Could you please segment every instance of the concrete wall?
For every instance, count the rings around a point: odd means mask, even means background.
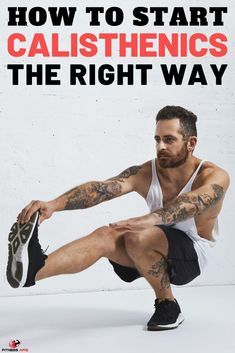
[[[30,6],[77,6],[79,11],[77,23],[72,27],[54,28],[49,24],[39,28],[33,26],[13,28],[7,26],[7,6],[29,6],[27,1],[5,1],[1,13],[2,34],[1,47],[1,91],[0,168],[1,172],[0,199],[1,219],[0,226],[0,284],[1,288],[0,295],[14,295],[127,288],[143,288],[148,285],[142,279],[133,284],[122,283],[113,273],[106,260],[102,260],[86,271],[77,275],[62,276],[41,281],[36,287],[17,291],[10,288],[5,280],[5,267],[7,259],[7,236],[10,227],[18,212],[32,199],[48,200],[55,197],[74,186],[89,180],[101,180],[115,175],[127,167],[155,157],[155,147],[153,138],[155,113],[163,106],[169,104],[181,105],[195,112],[199,118],[198,126],[199,142],[196,153],[201,158],[207,158],[228,170],[231,176],[231,186],[220,219],[220,237],[211,262],[204,274],[192,283],[196,285],[230,284],[234,283],[235,269],[233,258],[233,249],[235,245],[233,232],[234,186],[234,172],[235,158],[234,135],[235,128],[234,115],[234,78],[235,70],[232,37],[234,26],[235,4],[231,1],[207,1],[206,6],[228,6],[229,12],[225,17],[225,26],[218,28],[212,26],[201,28],[156,28],[151,24],[145,27],[135,28],[128,21],[135,6],[156,6],[156,1],[99,1],[99,6],[120,6],[128,16],[121,26],[111,27],[103,24],[100,28],[88,26],[88,17],[82,15],[86,6],[96,6],[95,2],[55,1],[49,5],[47,0],[30,1]],[[91,59],[77,58],[30,58],[10,58],[4,46],[9,34],[19,31],[30,37],[34,32],[44,32],[48,37],[53,30],[63,35],[63,45],[67,44],[66,37],[71,32],[96,32],[102,31],[121,32],[153,32],[160,31],[173,32],[184,31],[188,33],[201,32],[208,34],[218,31],[224,32],[230,39],[229,52],[225,58],[212,58],[208,56],[201,58],[136,58],[118,59],[116,52],[113,58],[105,59],[101,55]],[[144,200],[133,193],[126,196],[84,211],[69,211],[56,214],[51,220],[42,224],[40,228],[40,238],[43,248],[49,245],[49,252],[70,241],[88,233],[97,227],[119,219],[144,214],[147,210]],[[70,86],[67,81],[67,73],[68,63],[95,63],[99,65],[105,62],[115,65],[117,63],[154,63],[154,69],[151,73],[147,87],[137,83],[133,86],[101,86]],[[60,63],[63,67],[60,75],[63,80],[63,86],[11,86],[10,73],[6,69],[7,63]],[[159,70],[160,63],[187,63],[187,81],[180,86],[166,86]],[[208,79],[208,86],[197,85],[187,86],[190,69],[194,63],[203,65]],[[210,63],[229,64],[221,86],[217,86],[209,67]],[[205,2],[165,1],[158,6],[169,6],[169,11],[175,6],[205,6]]]

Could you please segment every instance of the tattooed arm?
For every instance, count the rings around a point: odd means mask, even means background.
[[[57,205],[57,210],[67,210],[82,209],[91,207],[96,205],[102,202],[107,201],[130,192],[134,190],[135,180],[134,176],[138,174],[138,171],[142,168],[139,166],[134,166],[125,170],[117,176],[101,182],[97,181],[92,181],[74,188],[62,195],[58,199],[54,200]]]
[[[112,224],[113,227],[132,231],[144,229],[158,224],[171,225],[183,221],[201,214],[208,210],[217,206],[223,199],[229,184],[229,179],[227,174],[222,175],[221,179],[221,173],[216,173],[217,177],[209,177],[204,183],[204,185],[192,191],[180,195],[170,202],[164,207],[158,209],[152,213],[145,215],[145,216],[133,218]]]
[[[175,199],[166,206],[153,212],[153,216],[154,216],[156,220],[156,224],[160,224],[169,225],[183,221],[193,217],[198,214],[200,214],[207,210],[208,208],[213,207],[224,197],[224,188],[217,184],[209,184],[197,190],[182,194]]]
[[[92,181],[78,186],[72,189],[53,200],[48,202],[40,201],[33,201],[22,210],[18,217],[19,221],[22,223],[28,222],[33,213],[40,209],[40,217],[39,221],[40,223],[44,220],[49,218],[56,211],[68,210],[83,209],[91,207],[103,202],[110,200],[135,190],[136,179],[142,166],[132,166],[116,176],[105,181]]]

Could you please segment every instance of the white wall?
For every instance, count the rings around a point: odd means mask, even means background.
[[[202,158],[207,158],[228,170],[231,176],[231,186],[220,219],[221,235],[212,260],[206,272],[193,283],[198,285],[213,284],[234,284],[235,268],[233,257],[233,249],[235,245],[232,219],[234,206],[233,190],[235,157],[234,136],[235,127],[234,116],[234,51],[231,43],[228,55],[222,59],[201,58],[175,59],[122,59],[118,62],[150,63],[156,60],[156,71],[152,72],[148,85],[141,87],[138,83],[134,86],[70,86],[66,83],[62,86],[12,86],[6,64],[11,62],[26,63],[61,63],[66,69],[68,62],[78,63],[81,59],[13,59],[8,56],[5,48],[1,48],[1,91],[0,168],[1,172],[0,197],[1,218],[0,229],[1,238],[0,275],[1,295],[13,295],[105,289],[146,287],[146,283],[142,279],[131,285],[123,283],[114,275],[107,261],[103,260],[79,275],[63,276],[42,281],[35,288],[14,290],[9,287],[5,278],[5,267],[7,259],[7,236],[9,229],[17,214],[31,199],[51,199],[74,186],[88,180],[103,179],[115,175],[130,165],[141,163],[155,156],[153,136],[155,115],[160,108],[168,104],[180,105],[193,111],[198,115],[199,144],[197,150],[197,155]],[[145,213],[147,209],[144,201],[133,193],[124,197],[88,210],[58,213],[50,221],[43,223],[40,229],[40,237],[43,249],[49,244],[49,252],[70,241],[88,233],[97,227],[116,220]],[[210,63],[227,63],[228,67],[223,80],[223,86],[216,86],[211,73],[207,70],[209,86],[194,85],[166,86],[160,74],[159,63],[188,63],[189,68],[194,63],[201,63],[207,68]],[[21,31],[28,35],[37,31],[49,34],[52,30],[62,32],[64,37],[71,32],[71,28],[54,29],[49,25],[39,28],[31,26],[13,29],[7,26],[7,6],[29,6],[28,1],[5,1],[1,11],[2,37],[1,43],[5,43],[7,36],[15,31]],[[229,6],[229,14],[225,16],[225,26],[218,29],[227,34],[231,41],[234,30],[235,5],[233,1],[211,1],[206,2],[207,6]],[[118,6],[131,15],[131,9],[137,6],[157,6],[155,1],[139,1],[100,1],[99,6]],[[30,6],[76,6],[83,11],[86,6],[96,6],[94,1],[54,1],[49,4],[44,0],[31,0]],[[145,31],[152,32],[160,30],[151,25],[137,29],[126,21],[122,26],[113,28],[103,25],[99,30],[118,32]],[[87,17],[79,15],[77,24],[73,26],[72,32],[99,31],[89,27]],[[165,1],[158,6],[206,6],[204,1]],[[212,27],[197,30],[206,33],[217,31]],[[91,61],[101,65],[105,60],[101,57]],[[119,60],[115,57],[106,61],[113,64]],[[60,75],[65,80],[67,72],[65,68]],[[184,28],[184,31],[192,33],[195,29]],[[174,28],[163,29],[170,31],[179,30]],[[84,64],[90,62],[83,59]]]

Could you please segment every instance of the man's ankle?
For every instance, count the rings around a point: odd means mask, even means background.
[[[175,303],[175,298],[173,297],[159,297],[157,298],[159,303],[166,300],[170,301],[174,301]]]

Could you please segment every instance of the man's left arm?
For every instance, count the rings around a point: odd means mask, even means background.
[[[125,230],[134,231],[144,229],[153,226],[162,224],[169,226],[196,216],[197,215],[201,214],[210,208],[214,207],[222,200],[229,185],[229,177],[226,172],[219,170],[220,171],[214,172],[203,180],[203,184],[201,186],[194,190],[180,195],[163,207],[149,214],[139,217],[129,219],[111,224],[113,227]]]

